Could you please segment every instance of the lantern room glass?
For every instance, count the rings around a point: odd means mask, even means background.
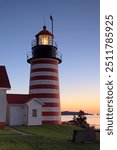
[[[43,35],[39,35],[39,45],[52,45],[52,36],[44,34]]]

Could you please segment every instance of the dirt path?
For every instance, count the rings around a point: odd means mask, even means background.
[[[15,131],[17,134],[16,135],[18,134],[18,135],[23,135],[23,136],[32,136],[32,134],[31,133],[26,133],[26,132],[20,131],[12,127],[10,127],[8,126],[6,127],[7,130]],[[6,136],[7,134],[5,134]],[[12,135],[12,134],[11,134]],[[15,135],[15,134],[14,135]]]

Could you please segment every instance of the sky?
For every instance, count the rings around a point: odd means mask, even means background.
[[[48,30],[51,31],[51,23],[49,17],[51,13],[54,18],[54,39],[58,45],[58,50],[63,54],[62,62],[59,66],[60,93],[61,101],[61,110],[76,111],[83,110],[90,113],[99,113],[100,109],[100,95],[99,91],[100,75],[100,36],[100,7],[99,0],[19,0],[0,0],[0,61],[0,65],[5,65],[6,67],[9,78],[11,85],[11,90],[7,93],[28,93],[29,89],[30,66],[27,62],[26,54],[31,51],[31,42],[39,31],[41,31],[44,24],[46,25]]]

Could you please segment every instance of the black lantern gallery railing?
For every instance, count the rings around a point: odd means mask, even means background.
[[[51,58],[58,59],[60,64],[62,61],[62,53],[58,51],[56,51],[56,53],[54,57],[48,57]],[[29,61],[34,58],[35,58],[32,51],[31,51],[27,53],[27,61]]]
[[[57,43],[55,41],[49,40],[47,44],[43,43],[45,42],[40,42],[39,45],[52,45],[56,47],[57,47]],[[35,40],[34,38],[31,43],[31,47],[34,47],[38,45],[37,42],[36,38]]]

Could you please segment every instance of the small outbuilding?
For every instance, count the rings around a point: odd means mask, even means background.
[[[16,125],[41,125],[42,123],[42,102],[40,102],[40,100],[36,98],[29,98],[29,95],[23,94],[8,94],[7,97],[8,104],[7,107],[7,124],[11,126]]]

